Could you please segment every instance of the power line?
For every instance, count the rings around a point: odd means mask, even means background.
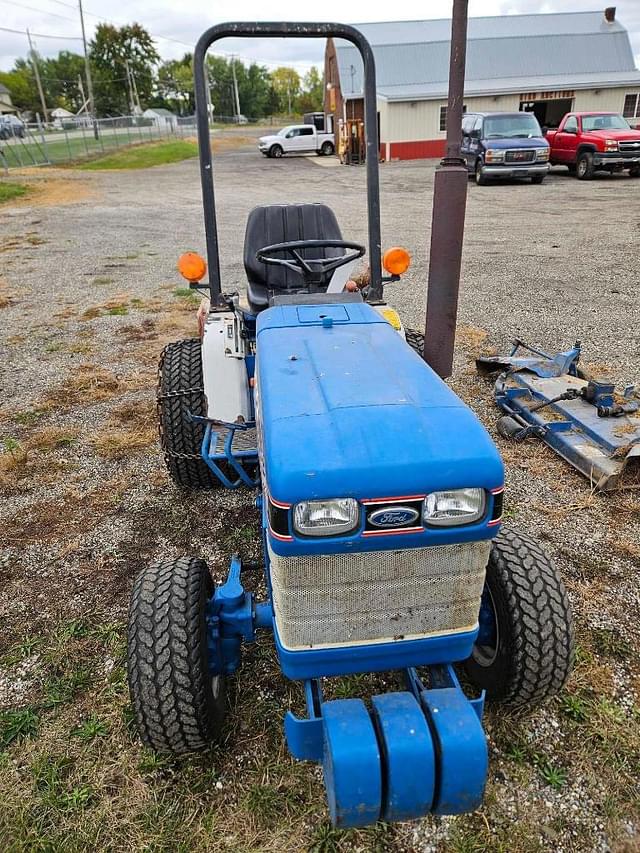
[[[56,13],[46,11],[42,9],[26,5],[21,2],[16,2],[16,0],[0,0],[0,2],[15,6],[21,9],[30,11],[62,19],[62,20],[71,21],[75,23],[75,19]]]
[[[38,38],[57,39],[67,41],[71,40],[78,41],[82,41],[81,37],[66,36],[46,34],[31,32],[31,36]],[[27,35],[27,31],[0,26],[0,31],[23,35]]]

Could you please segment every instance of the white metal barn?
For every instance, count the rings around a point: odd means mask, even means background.
[[[465,106],[468,111],[533,110],[542,125],[556,126],[566,111],[616,111],[624,114],[632,125],[640,123],[640,73],[636,67],[627,31],[616,18],[615,7],[601,12],[513,15],[469,19],[465,95]],[[371,23],[355,25],[371,41],[376,59],[381,156],[386,160],[441,156],[444,151],[451,21],[443,20]],[[328,40],[325,56],[325,110],[329,127],[337,129],[339,122],[362,117],[362,64],[358,51],[347,42]]]

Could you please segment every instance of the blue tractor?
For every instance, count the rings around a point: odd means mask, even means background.
[[[384,303],[383,286],[407,267],[406,253],[396,249],[381,259],[374,64],[371,48],[358,30],[338,24],[299,24],[223,24],[208,30],[197,44],[194,63],[210,297],[201,337],[169,344],[162,355],[158,401],[162,445],[170,475],[179,488],[258,487],[267,596],[260,602],[244,588],[242,558],[233,556],[226,582],[214,586],[206,563],[195,556],[163,561],[144,570],[136,581],[131,600],[128,637],[129,684],[139,731],[146,745],[163,753],[180,754],[205,748],[221,736],[226,708],[225,684],[239,665],[242,644],[253,641],[258,631],[271,631],[284,677],[300,682],[306,700],[306,716],[285,715],[284,732],[293,757],[322,764],[331,821],[341,827],[471,811],[482,803],[489,757],[482,721],[485,698],[509,706],[533,706],[559,691],[569,676],[573,650],[572,622],[566,593],[555,566],[533,539],[501,527],[505,472],[498,450],[476,417],[409,345],[398,317]],[[205,51],[217,38],[237,36],[342,37],[359,47],[364,66],[370,279],[364,290],[346,286],[351,269],[366,247],[343,239],[334,213],[321,203],[259,206],[249,214],[245,238],[246,302],[221,287],[204,70]],[[323,678],[390,670],[402,672],[405,689],[361,699],[324,700]],[[183,260],[183,273],[198,287],[206,265],[191,256]]]

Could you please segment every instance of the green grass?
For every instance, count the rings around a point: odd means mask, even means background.
[[[0,203],[12,200],[12,199],[20,197],[24,195],[28,192],[28,187],[22,184],[0,181]]]
[[[198,150],[196,143],[183,140],[172,141],[141,145],[117,151],[107,156],[83,164],[78,167],[87,170],[138,169],[177,162],[197,156]]]
[[[65,138],[64,134],[51,133],[45,135],[44,145],[41,137],[37,135],[25,140],[20,140],[3,146],[3,152],[10,167],[17,167],[39,165],[47,163],[58,164],[76,161],[86,157],[98,156],[112,152],[125,146],[148,142],[154,142],[158,140],[157,132],[147,127],[130,128],[103,128],[97,141],[89,130],[82,135]]]

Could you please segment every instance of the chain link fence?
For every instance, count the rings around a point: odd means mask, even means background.
[[[98,120],[94,123],[90,120],[63,120],[57,128],[49,129],[36,125],[25,125],[19,129],[14,126],[8,138],[0,139],[0,167],[11,168],[63,164],[106,154],[122,147],[174,138],[195,137],[195,118],[166,115],[150,118],[139,116],[124,116]]]

